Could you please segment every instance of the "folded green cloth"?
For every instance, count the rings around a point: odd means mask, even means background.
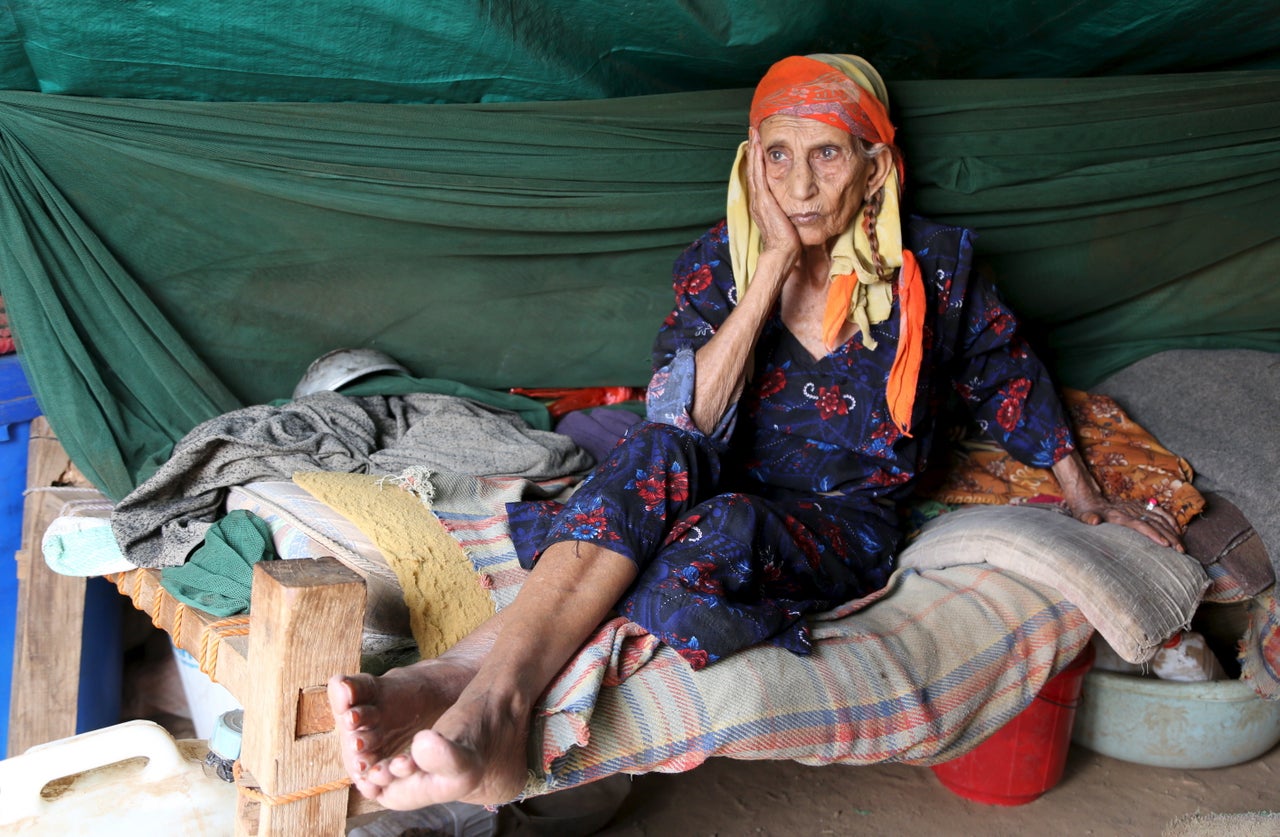
[[[185,564],[161,570],[161,586],[184,603],[223,617],[247,611],[249,607],[253,564],[261,560],[270,560],[276,557],[269,526],[263,519],[245,510],[233,510],[208,529],[204,543],[193,551]]]

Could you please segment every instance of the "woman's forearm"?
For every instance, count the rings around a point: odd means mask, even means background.
[[[1074,450],[1052,466],[1052,471],[1063,493],[1063,497],[1069,507],[1075,510],[1088,509],[1091,504],[1102,497],[1102,492],[1089,471],[1078,451]]]
[[[776,304],[783,285],[795,261],[796,256],[774,251],[767,251],[761,254],[751,283],[733,311],[713,336],[696,354],[695,388],[691,415],[696,426],[705,433],[710,433],[717,425],[728,408],[741,394],[752,352],[765,322]]]

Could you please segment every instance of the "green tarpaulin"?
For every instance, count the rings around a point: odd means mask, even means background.
[[[118,0],[9,0],[0,6],[0,87],[75,95],[220,100],[484,102],[586,99],[753,86],[769,63],[790,53],[855,52],[871,57],[888,79],[1061,77],[1280,68],[1280,17],[1273,2],[1251,0],[982,0],[654,0],[619,2],[596,0],[436,0],[408,3],[398,0],[240,0],[122,3]]]
[[[100,0],[12,0],[0,9],[0,285],[35,393],[73,459],[109,496],[120,497],[149,474],[193,424],[241,405],[287,397],[310,360],[335,346],[373,345],[394,355],[420,377],[486,388],[644,384],[651,336],[670,306],[669,265],[681,248],[722,215],[726,173],[743,129],[750,86],[769,63],[790,52],[862,52],[886,71],[907,160],[908,200],[918,212],[978,229],[980,254],[1041,340],[1063,382],[1080,387],[1152,351],[1173,346],[1243,346],[1280,351],[1280,247],[1274,222],[1280,190],[1280,77],[1276,16],[1266,3],[1140,0],[966,3],[547,2],[174,2],[125,6]]]
[[[417,374],[486,387],[640,384],[646,380],[650,337],[670,306],[669,265],[680,249],[721,215],[726,173],[743,125],[746,90],[583,102],[487,105],[256,104],[129,101],[0,93],[0,136],[3,140],[2,286],[36,395],[77,463],[112,496],[120,496],[167,455],[169,445],[196,422],[241,404],[286,397],[312,357],[342,345],[374,345],[399,358]],[[1280,190],[1280,71],[1075,81],[905,82],[892,87],[907,156],[909,192],[917,211],[978,228],[980,249],[1015,306],[1033,323],[1052,327],[1050,348],[1063,381],[1079,386],[1161,347],[1231,345],[1280,350],[1280,238],[1274,217]]]

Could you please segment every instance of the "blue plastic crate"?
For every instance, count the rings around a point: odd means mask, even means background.
[[[41,413],[30,390],[16,355],[0,356],[0,755],[7,751],[9,710],[18,586],[14,553],[20,548],[23,510],[23,494],[26,484],[27,453],[31,420]]]
[[[8,441],[11,427],[29,422],[40,414],[40,409],[31,391],[20,363],[16,355],[0,356],[0,435],[0,441]],[[25,462],[22,477],[25,486]],[[25,460],[25,448],[22,456]]]
[[[0,356],[0,758],[7,756],[8,728],[11,693],[18,588],[15,554],[21,547],[23,511],[31,420],[41,413],[16,355]],[[100,579],[90,579],[87,586],[76,731],[82,732],[115,724],[119,720],[122,660],[120,617],[120,598],[112,585]]]

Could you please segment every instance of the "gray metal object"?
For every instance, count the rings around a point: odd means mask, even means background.
[[[387,354],[375,349],[362,347],[336,349],[323,355],[312,362],[294,389],[292,398],[296,399],[321,391],[334,391],[358,379],[377,372],[394,371],[409,374],[409,370]]]

